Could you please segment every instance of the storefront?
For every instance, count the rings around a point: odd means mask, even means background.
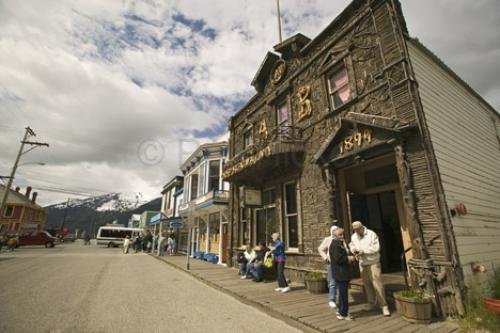
[[[231,255],[246,245],[269,240],[270,233],[280,231],[287,251],[287,276],[301,282],[306,272],[323,269],[324,265],[316,250],[334,221],[351,235],[351,221],[360,220],[380,236],[383,274],[395,273],[435,295],[434,308],[438,315],[463,313],[463,292],[470,269],[470,249],[456,240],[477,241],[469,236],[483,234],[481,222],[500,215],[487,195],[500,199],[499,186],[491,188],[471,170],[465,183],[458,178],[471,166],[449,158],[458,151],[464,150],[463,159],[476,155],[488,165],[500,164],[498,133],[495,129],[500,122],[499,114],[423,46],[409,37],[398,1],[379,0],[375,1],[354,1],[314,39],[298,34],[275,46],[273,52],[268,52],[252,82],[257,92],[230,120],[230,155],[224,166],[223,178],[232,183],[229,210]],[[465,200],[474,207],[478,223],[467,226],[468,234],[463,227],[463,219],[456,208],[457,200]],[[479,132],[487,124],[487,140],[490,148],[479,151],[469,144],[460,144],[460,133],[475,142],[474,127]],[[482,260],[490,266],[500,262],[500,255],[493,256],[479,245]],[[483,170],[498,184],[499,168]],[[467,128],[448,119],[462,116],[467,119]],[[489,207],[484,208],[474,195],[482,197]],[[500,231],[491,220],[490,227],[500,236]],[[447,101],[436,100],[436,89]],[[480,192],[487,186],[488,194]]]

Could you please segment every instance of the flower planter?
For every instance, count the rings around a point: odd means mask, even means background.
[[[306,287],[310,293],[316,294],[325,293],[327,292],[327,286],[326,279],[318,280],[309,280],[305,280]]]
[[[424,324],[428,324],[431,322],[432,314],[432,300],[430,296],[428,296],[421,298],[414,298],[406,297],[402,296],[399,292],[393,293],[394,297],[397,311],[403,318],[412,323]]]
[[[500,315],[500,299],[489,298],[485,298],[483,302],[486,309],[490,312],[495,314]]]

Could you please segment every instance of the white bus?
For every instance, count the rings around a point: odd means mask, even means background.
[[[96,239],[97,245],[107,245],[107,247],[116,247],[123,244],[124,239],[127,235],[131,239],[136,236],[143,232],[143,229],[139,228],[131,228],[120,226],[103,226],[98,229],[98,231]]]

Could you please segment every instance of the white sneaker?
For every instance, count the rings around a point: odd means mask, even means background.
[[[287,287],[281,289],[281,292],[284,293],[288,292],[292,289],[291,288],[287,286]]]
[[[387,317],[388,316],[390,316],[390,312],[388,308],[388,306],[383,306],[382,309],[383,315]]]
[[[278,292],[281,291],[283,290],[281,289],[283,288],[279,287],[274,290]]]
[[[248,276],[245,275],[241,276],[240,280],[241,279],[247,279],[247,277]]]
[[[346,316],[345,317],[339,314],[336,315],[337,319],[342,320],[351,321],[355,319],[349,314]]]
[[[332,301],[328,301],[330,302],[328,303],[329,307],[334,308],[336,308],[336,303]]]

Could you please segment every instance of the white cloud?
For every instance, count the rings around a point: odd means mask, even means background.
[[[36,140],[49,142],[52,147],[35,150],[23,157],[23,161],[40,161],[48,163],[43,167],[25,165],[19,169],[19,179],[32,184],[55,184],[60,187],[91,190],[141,192],[153,197],[158,195],[161,185],[178,173],[178,166],[199,144],[224,137],[228,117],[236,111],[232,105],[245,102],[254,92],[250,83],[264,56],[278,41],[275,2],[266,0],[216,1],[183,0],[111,1],[27,1],[5,0],[0,3],[0,149],[0,174],[7,174],[14,159],[24,126],[31,125],[39,135]],[[498,3],[494,1],[403,1],[403,9],[411,35],[416,36],[495,106],[500,106],[499,65],[499,36]],[[313,38],[331,22],[350,1],[281,0],[285,38],[299,32]],[[61,199],[61,195],[42,191],[40,201],[46,203]]]

